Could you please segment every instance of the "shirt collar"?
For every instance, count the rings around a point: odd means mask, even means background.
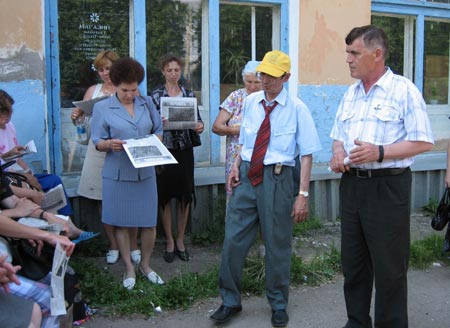
[[[260,91],[258,94],[258,102],[260,102],[263,100],[265,100],[267,104],[274,102],[272,101],[277,101],[279,105],[285,106],[285,105],[287,101],[288,93],[284,86],[281,91],[277,96],[277,97],[270,102],[265,98],[265,93],[264,91]]]

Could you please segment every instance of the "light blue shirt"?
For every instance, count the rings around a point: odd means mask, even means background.
[[[298,98],[289,96],[287,91],[284,87],[275,99],[279,103],[270,114],[271,134],[267,151],[264,160],[264,165],[269,165],[279,163],[289,166],[295,166],[295,157],[312,154],[314,152],[321,150],[321,146],[314,122],[306,105]],[[243,119],[240,131],[239,143],[242,145],[241,154],[242,160],[250,162],[257,134],[261,124],[265,116],[265,112],[261,102],[265,97],[264,91],[260,91],[251,94],[245,98],[243,109]]]
[[[390,145],[404,140],[413,141],[434,142],[430,123],[426,110],[426,105],[420,92],[410,80],[402,76],[395,74],[388,68],[384,75],[373,85],[366,95],[362,81],[352,84],[344,95],[337,111],[335,122],[330,137],[344,143],[344,148],[347,154],[355,147],[354,141],[357,137],[361,141],[367,142],[377,145]],[[409,167],[413,162],[413,157],[401,159],[385,159],[381,164],[376,161],[357,166],[365,169],[396,168]]]

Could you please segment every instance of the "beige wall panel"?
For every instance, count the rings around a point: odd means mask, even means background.
[[[0,0],[0,66],[1,80],[5,82],[44,78],[44,65],[43,60],[44,56],[43,31],[44,20],[43,16],[41,0]]]
[[[371,11],[371,0],[300,0],[299,63],[299,83],[316,85],[327,84],[348,84],[355,80],[350,77],[348,67],[345,62],[346,58],[345,49],[345,37],[353,27],[369,24]]]
[[[23,46],[28,48],[33,51],[37,51],[42,52],[43,44],[42,29],[43,21],[42,4],[40,0],[13,0],[0,0],[0,45],[10,48],[14,51]]]

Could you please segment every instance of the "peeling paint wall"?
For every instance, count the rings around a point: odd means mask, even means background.
[[[48,156],[46,114],[47,116],[45,86],[44,39],[43,32],[44,25],[43,0],[38,0],[0,0],[0,88],[5,89],[15,99],[14,110],[12,121],[16,126],[19,143],[24,144],[33,138],[38,150],[37,154],[23,158],[37,169],[42,168],[47,170]]]
[[[331,156],[332,139],[329,137],[339,103],[348,86],[355,81],[350,75],[346,62],[345,43],[344,38],[353,27],[370,24],[371,4],[370,0],[336,0],[332,2],[328,0],[300,0],[299,60],[299,78],[298,95],[310,110],[316,125],[322,145],[322,151],[314,153],[314,162],[328,162]]]
[[[371,12],[371,0],[335,0],[331,2],[330,0],[300,0],[299,60],[299,83],[316,85],[327,84],[348,84],[352,83],[345,60],[346,59],[344,38],[353,27],[369,24]]]

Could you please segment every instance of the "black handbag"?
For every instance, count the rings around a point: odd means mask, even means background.
[[[449,215],[450,195],[449,188],[446,188],[438,206],[435,212],[431,222],[431,225],[434,230],[440,231],[444,229],[449,220]]]
[[[191,140],[192,146],[192,147],[196,147],[201,146],[201,140],[200,136],[195,130],[189,129],[189,136]]]
[[[43,278],[51,271],[52,267],[54,251],[54,247],[47,243],[44,243],[44,245],[39,256],[36,253],[37,247],[33,246],[25,239],[16,239],[8,238],[8,240],[14,265],[20,265],[21,269],[17,273],[29,279],[37,281]]]

